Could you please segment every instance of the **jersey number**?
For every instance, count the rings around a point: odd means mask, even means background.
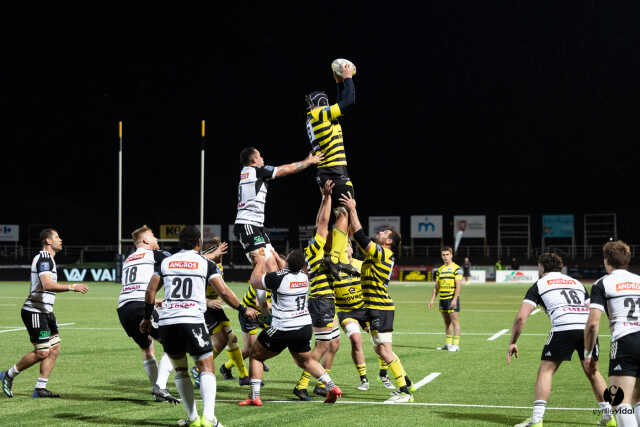
[[[296,298],[295,299],[297,307],[296,309],[298,310],[302,310],[306,307],[305,306],[306,295],[303,295]]]
[[[189,299],[192,294],[192,281],[190,278],[186,278],[183,280],[177,277],[172,280],[173,291],[171,294],[171,298],[180,299],[180,298]]]
[[[136,279],[137,271],[137,266],[133,266],[127,269],[129,270],[125,273],[125,284],[129,284],[133,283]]]
[[[628,321],[637,321],[638,317],[634,315],[636,305],[640,305],[640,298],[637,298],[634,303],[633,298],[625,298],[624,303],[624,307],[630,307],[627,317]]]
[[[561,293],[565,298],[568,304],[582,305],[582,302],[579,295],[578,294],[575,290],[571,290],[567,293],[564,289]]]

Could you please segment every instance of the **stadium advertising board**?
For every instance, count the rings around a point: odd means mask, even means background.
[[[453,232],[454,236],[458,230],[464,231],[463,238],[486,238],[486,216],[482,215],[477,215],[475,216],[454,216]]]
[[[496,272],[496,282],[528,282],[532,283],[536,282],[539,278],[539,274],[538,270],[500,270]]]
[[[443,238],[443,215],[411,215],[411,238]]]
[[[393,227],[400,232],[401,228],[401,216],[370,216],[368,220],[368,225],[369,237],[373,237],[383,227]]]
[[[116,281],[116,271],[115,267],[101,268],[88,268],[81,266],[74,266],[73,268],[67,267],[63,267],[61,268],[64,281],[71,282],[111,282]]]
[[[231,242],[234,241],[239,241],[238,237],[235,235],[234,230],[234,224],[230,224],[229,226],[228,224],[228,237],[227,241]]]
[[[160,239],[178,239],[180,231],[187,226],[184,224],[164,224],[160,226]],[[203,224],[203,239],[205,242],[211,239],[216,236],[221,237],[221,225],[217,224]],[[200,226],[199,224],[195,224],[196,226]]]
[[[574,237],[574,215],[570,214],[564,215],[542,215],[543,237],[560,238],[570,238]]]
[[[0,241],[9,242],[19,242],[19,225],[9,224],[0,224]]]
[[[470,273],[469,283],[482,283],[486,282],[486,271],[482,270],[471,270]]]

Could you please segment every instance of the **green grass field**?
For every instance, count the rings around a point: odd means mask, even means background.
[[[218,374],[216,415],[225,426],[290,426],[313,425],[342,426],[381,426],[512,425],[529,417],[538,363],[550,324],[543,311],[529,318],[519,343],[520,358],[507,367],[505,360],[509,332],[489,342],[489,337],[504,329],[510,329],[527,287],[519,284],[466,284],[461,293],[461,352],[453,353],[435,350],[444,342],[443,323],[438,310],[426,311],[426,302],[432,291],[433,284],[392,284],[391,293],[397,305],[393,346],[414,383],[435,372],[441,374],[415,392],[415,404],[381,405],[390,393],[376,381],[378,362],[367,338],[366,351],[371,389],[366,392],[355,390],[360,381],[350,358],[349,340],[344,335],[331,376],[344,392],[337,405],[324,405],[319,397],[313,402],[296,402],[291,392],[300,373],[287,352],[268,362],[272,370],[264,375],[263,407],[238,408],[237,401],[246,398],[247,389],[237,385],[237,381],[223,381]],[[63,399],[34,399],[30,398],[38,373],[37,365],[23,372],[14,381],[14,399],[0,395],[1,425],[126,425],[171,426],[184,416],[184,407],[152,402],[149,384],[143,369],[139,349],[120,327],[115,308],[120,287],[116,284],[91,284],[89,294],[67,293],[57,296],[55,310],[62,338],[61,351],[47,388],[62,394]],[[594,425],[599,418],[591,409],[597,406],[589,384],[582,372],[578,357],[574,353],[574,362],[564,363],[556,373],[544,425]],[[0,287],[0,370],[6,370],[32,348],[20,317],[20,309],[28,290],[28,284],[1,282]],[[607,322],[603,320],[601,327],[601,353],[607,355],[609,350]],[[246,284],[232,282],[231,287],[240,297],[246,289]],[[227,314],[240,337],[236,313],[230,309]],[[223,352],[216,361],[216,368],[227,359]],[[169,381],[169,390],[177,395],[172,375]],[[605,356],[600,370],[606,373],[608,362]],[[162,348],[158,345],[155,355],[160,358]]]

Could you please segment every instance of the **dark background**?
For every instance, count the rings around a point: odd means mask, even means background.
[[[67,244],[115,243],[117,234],[117,120],[124,120],[124,235],[141,224],[195,223],[199,222],[200,120],[208,120],[205,223],[232,223],[235,217],[240,149],[251,144],[261,150],[267,163],[276,165],[304,159],[310,147],[306,136],[304,94],[312,90],[326,89],[333,100],[335,88],[328,64],[336,57],[350,58],[356,65],[356,106],[342,122],[349,165],[363,222],[368,215],[477,214],[531,213],[536,224],[543,213],[617,212],[620,237],[632,243],[639,238],[636,178],[640,57],[637,3],[555,2],[441,2],[377,7],[372,3],[315,3],[297,10],[245,3],[209,11],[155,11],[126,19],[128,12],[92,11],[90,19],[48,19],[44,14],[36,21],[19,22],[7,42],[0,72],[2,122],[2,224],[55,224]],[[269,189],[267,226],[313,223],[319,196],[312,170],[276,181]]]

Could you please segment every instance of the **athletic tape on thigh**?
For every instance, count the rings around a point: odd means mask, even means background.
[[[186,372],[188,368],[188,363],[185,355],[182,358],[178,359],[174,359],[170,358],[170,360],[176,372],[180,372],[182,371]]]
[[[333,331],[321,331],[317,332],[314,332],[315,338],[316,341],[327,342],[332,340],[332,335]]]
[[[372,332],[372,341],[374,345],[379,345],[383,343],[391,343],[392,341],[392,333],[390,332],[383,332],[385,333],[377,332]]]
[[[38,343],[34,344],[36,351],[47,351],[50,349],[51,345],[49,341],[42,343]]]
[[[59,336],[60,335],[55,335],[51,337],[49,341],[50,346],[52,347],[60,344],[61,340]]]
[[[213,356],[213,352],[208,352],[206,353],[196,357],[195,356],[193,357],[194,361],[200,361]]]
[[[337,323],[337,322],[333,325],[335,325],[331,332],[331,339],[335,339],[340,337],[340,329]]]
[[[353,321],[355,322],[350,322],[346,323],[344,327],[346,334],[347,338],[350,338],[351,335],[356,334],[360,334],[360,329],[359,325],[357,321]]]

